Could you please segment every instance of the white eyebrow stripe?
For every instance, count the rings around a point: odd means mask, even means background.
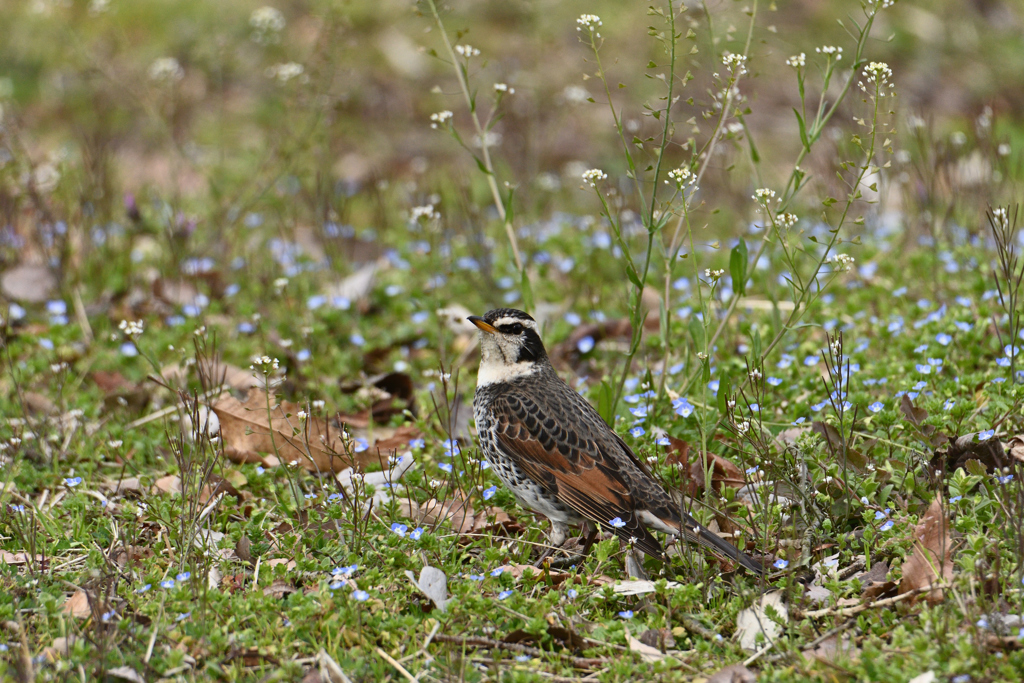
[[[536,324],[534,321],[511,317],[506,316],[499,319],[492,323],[494,327],[498,327],[517,323],[521,324],[525,327],[536,329]]]

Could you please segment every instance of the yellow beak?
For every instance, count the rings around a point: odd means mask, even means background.
[[[471,322],[478,328],[483,331],[494,335],[498,330],[494,326],[487,322],[482,317],[476,316],[469,316],[467,319]]]

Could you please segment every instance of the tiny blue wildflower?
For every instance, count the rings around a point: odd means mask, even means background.
[[[979,441],[986,441],[990,439],[995,435],[995,431],[992,429],[982,431],[977,434]]]
[[[1006,475],[997,477],[998,482],[1001,484],[1006,484],[1012,481],[1014,477],[1013,473]]]
[[[333,591],[341,588],[346,584],[341,580],[332,582],[328,586],[328,588]]]
[[[969,683],[971,680],[971,676],[968,674],[962,674],[956,676],[951,679],[952,683]]]
[[[569,599],[575,599],[578,597],[578,593],[576,589],[569,589],[566,594]]]
[[[495,494],[497,490],[496,486],[492,486],[486,489],[482,492],[482,496],[484,500],[488,500],[492,498]]]
[[[69,487],[73,487],[77,486],[82,483],[82,478],[79,476],[69,478],[65,478],[64,483]]]
[[[666,436],[660,436],[656,441],[656,445],[666,446],[670,446],[672,441]]]
[[[522,663],[530,662],[531,658],[529,655],[517,655],[516,657],[516,661]]]
[[[394,523],[390,527],[391,531],[395,533],[401,537],[405,536],[408,529],[407,525],[402,524],[398,523]]]
[[[503,567],[498,567],[490,572],[490,576],[495,577],[497,577],[501,575],[504,571]]]
[[[577,343],[577,349],[581,354],[585,354],[589,352],[594,348],[595,344],[593,337],[588,335],[580,339]]]
[[[186,581],[191,578],[191,573],[186,571],[176,575],[176,580],[180,582]]]
[[[352,598],[357,601],[362,602],[368,600],[370,596],[366,591],[359,589],[352,592]]]
[[[823,409],[828,403],[827,401],[822,401],[822,402],[815,404],[810,407],[813,412],[817,412]]]
[[[787,560],[779,558],[773,563],[773,567],[780,570],[784,569],[788,566],[789,562]]]
[[[359,333],[357,332],[350,335],[350,342],[354,345],[359,346],[363,346],[366,342],[364,337]]]
[[[188,618],[191,614],[190,610],[189,612],[181,613],[177,616],[175,620],[176,622],[180,622]]]
[[[621,528],[627,525],[624,521],[620,517],[616,517],[609,521],[609,525],[615,528]]]
[[[139,353],[137,348],[133,342],[126,342],[121,345],[120,350],[121,355],[128,357],[136,357]]]
[[[943,411],[949,411],[954,407],[955,403],[954,399],[950,398],[945,401],[943,405]]]
[[[103,623],[109,623],[116,614],[116,610],[111,610],[101,615],[101,619]]]
[[[450,463],[439,463],[438,468],[447,473],[451,473],[454,469]]]
[[[618,612],[618,616],[624,619],[632,619],[635,613],[631,610],[626,610]]]
[[[883,410],[885,406],[882,402],[876,401],[868,406],[869,411],[873,413],[877,413]]]
[[[780,378],[775,377],[771,376],[766,379],[766,383],[771,386],[775,387],[781,385],[784,381]]]
[[[510,589],[504,590],[500,592],[497,596],[499,600],[504,600],[513,594],[515,590]]]
[[[634,417],[641,418],[646,418],[648,414],[647,407],[645,406],[639,406],[628,409],[629,411]]]
[[[469,574],[468,577],[471,580],[480,582],[481,581],[485,580],[486,577],[483,575]]]
[[[144,585],[135,590],[136,594],[142,594],[146,592],[151,589],[152,585],[152,584],[148,583]]]
[[[409,533],[409,537],[413,540],[420,540],[425,530],[421,527],[418,527]]]
[[[634,438],[639,438],[645,434],[644,428],[640,426],[637,426],[630,429],[629,432]]]
[[[880,520],[885,519],[887,518],[887,514],[885,512],[881,511],[875,511],[875,519],[876,521]]]
[[[950,498],[949,501],[951,504],[959,501],[962,499],[962,495],[958,495]]]
[[[719,390],[720,386],[720,380],[713,380],[708,383],[708,389],[714,393],[717,394]]]
[[[672,404],[675,411],[679,416],[686,418],[693,414],[695,407],[685,398],[678,398],[673,401]]]
[[[161,581],[159,585],[165,589],[170,589],[175,587],[175,581],[172,579],[166,579],[168,580]]]
[[[803,365],[807,367],[811,367],[815,365],[819,362],[819,357],[816,355],[807,355],[803,361]]]
[[[365,438],[360,437],[356,438],[353,444],[353,449],[355,453],[360,453],[368,450],[370,446],[368,442]]]
[[[949,346],[953,340],[949,334],[943,333],[936,334],[935,341],[943,346]]]
[[[893,528],[894,524],[894,520],[889,519],[878,529],[883,532],[886,532]]]

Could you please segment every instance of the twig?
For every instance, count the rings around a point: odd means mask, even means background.
[[[547,651],[516,643],[509,643],[482,637],[462,637],[439,634],[435,636],[434,641],[490,649],[500,649],[527,654],[538,657],[551,656],[556,656],[571,663],[575,668],[587,669],[604,666],[610,662],[604,658],[582,658],[555,652]]]
[[[924,592],[929,592],[943,587],[943,584],[933,584],[928,586],[915,589],[901,595],[872,602],[844,608],[829,608],[807,612],[796,612],[796,617],[802,619],[814,619],[827,616],[851,616],[872,608],[885,607],[898,603]]]
[[[176,412],[181,409],[183,404],[176,403],[136,420],[126,425],[125,429],[130,430],[156,420]],[[224,384],[211,390],[197,396],[197,402],[203,402],[230,389],[229,385]]]
[[[390,664],[409,681],[415,683],[418,679],[415,677],[398,662],[379,647],[377,647],[376,652]]]

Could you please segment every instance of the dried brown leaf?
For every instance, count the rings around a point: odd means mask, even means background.
[[[733,664],[718,671],[708,678],[706,683],[756,683],[757,679],[757,674],[742,664]]]
[[[79,590],[66,599],[61,612],[66,615],[70,615],[76,618],[86,618],[92,614],[88,596],[83,590]]]
[[[310,414],[304,421],[298,418],[300,406],[286,401],[280,402],[272,395],[268,396],[262,389],[250,389],[244,404],[233,397],[220,400],[211,407],[219,418],[225,454],[234,462],[263,462],[263,454],[275,454],[286,463],[297,462],[311,472],[338,472],[351,466],[359,471],[380,458],[375,449],[368,449],[360,454],[346,455],[340,429],[333,429],[321,418]]]
[[[160,493],[175,493],[179,494],[182,492],[181,483],[181,478],[177,475],[167,475],[155,481],[152,488],[151,492],[155,494]]]
[[[938,582],[948,582],[953,575],[952,545],[949,536],[948,520],[939,497],[935,498],[913,532],[914,551],[911,557],[903,566],[902,578],[899,588],[899,594],[926,588]],[[928,593],[928,601],[933,604],[940,602],[944,599],[944,592],[939,588]]]
[[[31,265],[27,264],[14,267],[4,272],[0,279],[0,290],[6,298],[29,303],[41,303],[51,298],[57,287],[57,281],[51,270],[43,265]]]

